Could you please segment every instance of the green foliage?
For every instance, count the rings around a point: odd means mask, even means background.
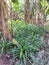
[[[2,36],[2,32],[0,32],[0,39]]]
[[[49,4],[47,0],[43,1],[45,0],[39,0],[39,3],[41,10],[45,11],[46,14],[49,14]]]
[[[13,3],[12,2],[13,8],[16,12],[19,11],[19,4]]]
[[[35,34],[43,35],[45,31],[44,27],[35,25],[29,23],[28,25],[28,24],[22,21],[19,21],[19,20],[15,21],[15,23],[12,24],[14,25],[13,27],[15,28],[13,28],[14,31],[17,31],[15,33],[17,32],[23,33],[24,35],[27,34],[26,36],[28,35],[31,35],[33,33],[35,35]],[[23,33],[24,32],[24,33]],[[25,34],[24,33],[25,33]]]
[[[18,4],[18,0],[12,0],[12,2]]]
[[[13,49],[11,48],[12,46],[12,41],[7,42],[7,41],[2,39],[1,41],[0,39],[0,56],[5,52],[7,52],[11,49],[9,48]]]
[[[14,39],[11,41],[6,42],[8,41],[4,41],[0,44],[1,54],[4,52],[9,53],[7,54],[12,54],[12,56],[15,60],[16,56],[19,61],[20,59],[20,63],[21,62],[25,65],[27,65],[28,61],[30,63],[31,62],[32,64],[33,59],[32,61],[32,56],[37,53],[35,52],[38,52],[40,47],[41,47],[43,42],[42,43],[41,35],[43,35],[44,29],[43,27],[39,27],[35,25],[24,23],[26,22],[20,21],[16,20],[18,21],[13,22],[13,27],[14,35]]]
[[[0,44],[0,57],[4,51],[4,50],[6,47],[6,42],[4,40],[0,40],[1,41]]]
[[[38,50],[39,52],[39,49],[42,45],[43,41],[42,43],[41,35],[43,35],[45,31],[43,27],[39,27],[35,25],[24,23],[26,22],[20,21],[16,20],[18,21],[14,21],[16,22],[12,24],[14,24],[14,28],[13,28],[15,35],[14,34],[15,40],[14,38],[13,44],[17,46],[17,52],[15,52],[16,56],[20,59],[18,60],[22,60],[24,63],[24,65],[28,64],[27,63],[28,58],[32,64],[31,56],[33,56]],[[14,56],[15,56],[15,55],[14,54]]]
[[[13,8],[16,12],[19,11],[19,1],[17,0],[12,0],[12,4]]]
[[[24,23],[26,22],[19,21],[21,22],[16,21],[16,27],[14,28],[15,32],[15,38],[18,43],[19,48],[18,46],[19,52],[18,58],[19,57],[22,61],[23,59],[24,64],[26,65],[27,63],[28,58],[29,59],[31,63],[33,60],[30,59],[32,59],[31,56],[33,56],[38,50],[39,52],[39,49],[42,45],[41,34],[42,36],[44,32],[44,28],[40,26],[41,27],[39,27],[35,25],[29,24]],[[15,26],[15,25],[14,24],[14,26]],[[16,28],[16,29],[15,30],[15,28]],[[16,43],[16,45],[17,45],[17,44]],[[24,59],[25,59],[25,60],[24,61]]]

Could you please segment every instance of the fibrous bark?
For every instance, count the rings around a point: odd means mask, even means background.
[[[11,36],[9,32],[8,31],[8,26],[7,22],[8,22],[9,15],[8,11],[9,13],[8,9],[8,5],[6,1],[4,0],[0,0],[0,27],[2,31],[3,37],[4,39],[8,38],[11,39]]]
[[[29,24],[30,20],[30,1],[29,0],[25,0],[25,22],[28,22]]]

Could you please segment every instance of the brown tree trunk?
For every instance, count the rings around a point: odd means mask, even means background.
[[[8,12],[8,7],[6,8],[7,7],[3,6],[7,4],[3,1],[5,0],[1,1],[3,0],[0,0],[0,21],[1,25],[0,26],[2,30],[3,38],[5,39],[9,38],[7,39],[11,39],[11,35],[8,31],[7,28],[8,24],[6,24],[8,21],[8,16],[7,18]],[[7,10],[6,11],[6,9],[7,9]]]
[[[30,1],[29,0],[25,0],[25,22],[28,22],[29,24],[30,20]]]
[[[36,24],[38,24],[39,20],[39,0],[35,0],[35,6],[36,10],[35,14],[36,20]]]
[[[41,12],[39,5],[39,0],[35,0],[35,4],[36,12],[35,11],[36,23],[38,25],[42,25],[43,27],[44,23],[44,16],[43,15],[45,14],[41,13],[44,11]]]

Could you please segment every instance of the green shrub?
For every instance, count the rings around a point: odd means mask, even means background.
[[[35,54],[36,52],[39,51],[39,49],[42,45],[43,42],[42,41],[41,37],[45,33],[45,29],[43,27],[40,26],[39,28],[37,25],[33,25],[33,24],[27,24],[27,23],[23,22],[20,21],[20,22],[17,21],[15,22],[13,30],[14,30],[15,35],[14,36],[16,41],[18,42],[18,46],[16,45],[18,47],[19,50],[17,51],[17,53],[15,52],[16,55],[19,59],[23,60],[24,63],[27,64],[25,63],[29,59],[31,61],[31,55]],[[26,59],[24,60],[24,59]],[[27,59],[28,58],[28,59]],[[30,58],[30,59],[29,58]],[[25,60],[26,60],[26,61]],[[25,61],[25,62],[24,62]]]
[[[44,34],[45,30],[43,27],[39,27],[35,25],[31,24],[27,24],[24,22],[23,22],[19,21],[21,22],[16,22],[16,26],[14,26],[15,35],[14,36],[15,38],[18,42],[19,43],[22,45],[24,40],[26,44],[31,44],[37,48],[39,48],[41,46],[42,42],[41,43],[42,39],[41,41],[41,36]]]
[[[43,27],[39,27],[35,25],[31,24],[28,24],[24,22],[19,21],[21,22],[15,21],[13,24],[14,38],[12,41],[6,42],[7,41],[3,42],[2,42],[1,46],[3,49],[2,53],[3,52],[4,52],[12,54],[13,58],[13,59],[17,57],[18,61],[19,59],[20,61],[21,62],[25,65],[27,65],[28,61],[30,63],[31,62],[32,64],[32,56],[37,53],[35,52],[38,52],[40,47],[41,47],[43,42],[42,43],[41,35],[43,35],[45,30],[44,29]]]
[[[11,50],[9,49],[12,49],[12,41],[8,41],[7,43],[7,40],[2,40],[4,39],[0,40],[0,55],[1,57],[4,52],[5,52],[5,53]]]

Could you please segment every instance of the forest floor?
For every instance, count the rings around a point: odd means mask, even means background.
[[[15,65],[15,61],[11,61],[12,59],[5,56],[7,55],[3,55],[0,59],[0,65]]]
[[[44,35],[44,39],[43,42],[44,42],[44,44],[38,55],[39,55],[39,57],[41,57],[42,58],[42,61],[44,59],[45,63],[43,64],[42,65],[49,65],[49,34],[46,34]],[[11,63],[11,59],[10,58],[6,58],[6,56],[4,55],[0,58],[0,65],[15,65],[15,62]],[[40,56],[40,53],[43,53],[44,50],[44,55],[43,56]],[[40,63],[39,65],[41,65]],[[38,64],[37,64],[38,65]]]

